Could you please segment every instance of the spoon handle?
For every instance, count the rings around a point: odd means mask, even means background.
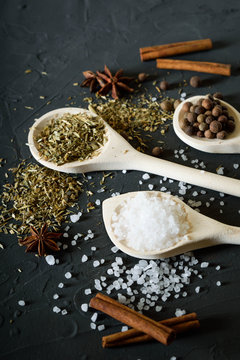
[[[151,173],[169,178],[176,180],[181,181],[202,187],[239,197],[240,197],[240,180],[235,179],[208,172],[203,170],[194,169],[186,166],[170,162],[170,161],[159,159],[153,157],[136,151],[135,153],[129,154],[129,161],[125,165],[125,169],[138,170]]]

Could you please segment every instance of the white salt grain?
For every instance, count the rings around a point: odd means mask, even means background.
[[[234,169],[238,169],[239,168],[239,164],[233,164]]]
[[[208,262],[202,262],[200,266],[202,267],[200,268],[207,268],[209,264]]]
[[[128,330],[128,326],[122,326],[121,331],[122,332],[124,332]]]
[[[89,289],[85,289],[84,293],[85,291],[85,295],[88,295],[92,293],[92,291],[89,287]]]
[[[58,307],[56,306],[55,306],[53,308],[53,312],[58,313],[62,310]]]
[[[48,265],[53,266],[51,265],[55,265],[55,259],[53,255],[47,255],[45,258],[45,259],[48,264]]]
[[[145,180],[151,179],[150,178],[149,174],[145,173],[146,174],[143,174],[142,178]]]
[[[84,254],[82,257],[81,261],[84,263],[85,262],[88,260],[88,257]]]
[[[94,323],[90,323],[90,328],[94,330],[96,329],[96,324]]]
[[[105,329],[105,325],[100,325],[97,327],[98,331],[103,331]]]
[[[55,300],[59,298],[59,295],[58,294],[54,294],[53,297],[54,301]]]
[[[68,313],[66,309],[63,309],[61,313],[63,315],[67,315],[67,313]]]
[[[81,303],[81,309],[83,312],[87,312],[88,310],[88,304],[87,303],[83,303],[82,305]]]
[[[76,214],[70,215],[70,219],[72,223],[76,223],[80,218],[82,215],[81,211],[80,213],[79,211],[78,214]]]
[[[95,323],[97,319],[98,315],[96,312],[92,315],[91,320],[94,324]]]
[[[177,317],[182,316],[186,314],[186,310],[182,309],[182,310],[178,308],[177,308],[175,312],[175,316]]]
[[[200,287],[199,286],[195,288],[195,292],[198,294],[200,291]]]
[[[59,283],[58,286],[59,288],[63,288],[64,286],[64,284],[63,283]]]
[[[25,301],[23,300],[19,300],[18,303],[19,306],[25,306]]]
[[[65,272],[65,277],[66,279],[70,279],[72,276],[73,275],[69,272],[67,272],[66,274]]]
[[[153,184],[148,184],[148,186],[149,190],[153,190],[153,186],[154,188]]]
[[[221,286],[221,282],[219,281],[217,281],[216,284],[217,286]]]
[[[224,174],[224,167],[220,167],[216,170],[217,174],[222,175]]]
[[[177,360],[177,357],[175,356],[171,356],[170,360]]]
[[[190,227],[187,219],[187,215],[181,205],[171,198],[159,197],[155,195],[140,192],[134,197],[123,201],[118,208],[118,211],[113,213],[111,226],[114,234],[119,241],[125,241],[128,246],[137,250],[158,250],[172,246],[181,240],[188,239],[187,233]]]
[[[93,263],[93,267],[98,267],[100,264],[101,263],[97,260],[96,259]]]
[[[221,269],[220,265],[217,265],[215,269],[218,271]]]

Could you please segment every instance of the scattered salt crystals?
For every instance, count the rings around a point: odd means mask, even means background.
[[[150,175],[146,173],[142,175],[143,180],[147,180],[150,179]]]
[[[143,183],[140,179],[139,181],[139,185],[142,185]]]
[[[72,240],[71,243],[72,246],[75,246],[77,244],[76,240]]]
[[[168,189],[165,187],[161,187],[160,191],[164,192],[165,191]]]
[[[155,310],[156,312],[160,312],[162,310],[162,306],[157,305],[155,308]]]
[[[62,315],[67,315],[67,313],[68,313],[66,309],[63,309],[61,312]]]
[[[240,168],[239,167],[239,164],[233,164],[233,168],[236,169]]]
[[[92,178],[93,177],[89,175],[87,176],[88,180],[91,180]]]
[[[60,297],[59,296],[58,294],[54,294],[53,297],[54,300],[56,300]]]
[[[58,306],[54,306],[53,308],[53,312],[57,313],[61,312],[61,310]]]
[[[94,323],[90,323],[90,328],[94,330],[96,329],[96,324]]]
[[[101,203],[101,202],[98,198],[95,202],[95,203],[98,207]]]
[[[200,286],[198,286],[195,288],[195,292],[198,294],[200,291]]]
[[[182,154],[181,157],[183,161],[187,161],[188,159],[186,155],[184,154]]]
[[[175,356],[170,356],[172,357],[168,360],[177,360],[177,357]]]
[[[173,199],[166,197],[157,197],[153,195],[140,192],[134,198],[123,200],[118,208],[118,212],[113,212],[111,225],[114,234],[119,241],[124,241],[128,246],[137,250],[154,250],[166,248],[172,246],[181,240],[188,238],[187,233],[190,227],[187,219],[187,215],[183,210],[182,206]]]
[[[84,291],[86,295],[90,295],[92,292],[92,291],[89,287],[88,289],[84,289],[86,290]]]
[[[77,223],[75,222],[79,221],[80,217],[82,216],[82,212],[78,212],[78,214],[74,214],[70,215],[70,219],[72,223]]]
[[[101,193],[106,191],[105,190],[104,188],[99,188],[101,189],[97,190],[97,193]]]
[[[25,301],[23,300],[19,300],[18,303],[19,306],[25,306]]]
[[[204,195],[205,193],[206,195],[206,191],[205,190],[201,190],[200,193]]]
[[[82,305],[81,303],[81,309],[83,312],[87,312],[88,310],[88,304],[87,303],[83,303]]]
[[[216,284],[217,286],[221,286],[221,282],[219,281],[217,281]]]
[[[66,274],[65,272],[65,277],[66,279],[70,279],[72,276],[73,275],[69,272],[67,272]]]
[[[216,170],[217,174],[222,175],[224,174],[224,167],[220,167]]]
[[[115,246],[114,245],[111,249],[112,252],[114,253],[118,252],[119,249]]]
[[[69,236],[69,234],[65,232],[64,234],[63,232],[63,237],[68,238]]]
[[[96,290],[101,291],[102,291],[102,287],[99,279],[95,279],[94,283],[95,282],[94,288],[95,286]]]
[[[156,97],[152,97],[152,101],[154,102],[158,99]]]
[[[124,332],[128,330],[128,326],[122,326],[121,331],[122,332]]]
[[[103,331],[105,329],[105,325],[101,324],[103,325],[98,325],[98,328],[97,326],[98,331]]]
[[[98,313],[96,312],[92,315],[91,320],[94,324],[95,323],[97,319],[98,315]]]
[[[114,192],[116,193],[112,193],[111,196],[112,197],[119,196],[120,194],[120,192]]]
[[[209,265],[209,263],[207,262],[203,262],[200,264],[201,268],[207,268]]]
[[[100,261],[96,260],[94,261],[93,262],[93,267],[97,267],[100,266]]]
[[[96,251],[96,247],[94,246],[92,246],[91,249],[91,251]]]
[[[64,286],[64,284],[63,283],[59,283],[58,286],[59,288],[63,288]]]
[[[182,310],[179,308],[177,308],[175,312],[175,316],[177,317],[182,316],[186,314],[186,310],[182,309]]]
[[[215,269],[218,271],[221,269],[220,265],[217,265]]]
[[[88,257],[84,254],[82,257],[81,261],[84,263],[85,262],[88,260]]]
[[[63,245],[63,250],[66,250],[68,247],[68,245],[66,244]]]
[[[127,170],[122,170],[122,173],[125,174],[127,173]]]
[[[69,232],[70,226],[67,225],[64,230],[67,232],[68,230]]]
[[[222,201],[220,201],[220,205],[223,206],[224,206],[224,202]]]
[[[153,190],[153,186],[154,188],[153,184],[148,184],[148,186],[149,190]]]
[[[210,203],[208,202],[207,201],[205,205],[207,206],[205,207],[210,207]]]
[[[51,265],[55,265],[55,259],[53,255],[47,255],[45,258],[45,259],[48,264],[48,265],[53,266]]]
[[[196,191],[194,191],[192,195],[193,196],[195,197],[198,196],[198,192]]]
[[[224,197],[225,195],[225,194],[220,192],[220,194],[219,192],[220,197]]]

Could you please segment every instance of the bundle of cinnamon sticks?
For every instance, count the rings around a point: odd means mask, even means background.
[[[181,316],[168,319],[157,322],[133,310],[111,298],[99,292],[95,297],[91,299],[90,304],[91,307],[101,311],[133,328],[130,330],[109,335],[102,338],[102,347],[116,347],[135,343],[146,342],[154,339],[166,345],[170,343],[175,339],[176,335],[199,327],[200,325],[196,313],[192,313]]]
[[[169,56],[173,56],[181,54],[212,49],[212,43],[211,39],[201,39],[199,40],[187,41],[155,46],[140,48],[140,57],[142,61],[146,61],[154,59],[157,59],[157,68],[164,69],[169,69],[186,70],[209,73],[218,74],[227,76],[231,75],[231,64],[226,64],[211,62],[192,61],[184,60],[160,59]]]

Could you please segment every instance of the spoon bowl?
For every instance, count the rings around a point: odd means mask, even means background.
[[[173,120],[173,127],[176,134],[180,139],[188,145],[199,150],[210,153],[226,153],[224,154],[233,153],[240,153],[240,113],[232,106],[226,102],[221,100],[221,104],[227,108],[229,115],[234,117],[235,121],[235,127],[234,131],[230,134],[228,134],[227,138],[222,140],[217,138],[213,139],[202,138],[195,136],[189,136],[181,129],[179,121],[183,118],[184,112],[182,108],[185,102],[190,102],[194,105],[201,99],[207,98],[207,96],[194,96],[187,99],[180,104],[176,109],[174,113]]]
[[[30,129],[28,137],[28,145],[33,156],[38,162],[45,166],[54,170],[69,173],[83,173],[95,171],[118,170],[138,170],[155,174],[176,180],[211,189],[220,192],[240,197],[240,180],[222,176],[205,171],[185,166],[144,154],[136,150],[121,136],[104,121],[106,130],[107,140],[104,144],[93,157],[86,160],[66,163],[62,165],[58,165],[53,162],[45,160],[41,157],[38,151],[38,146],[36,138],[41,131],[52,119],[62,117],[65,113],[72,114],[85,113],[95,118],[97,115],[85,109],[70,107],[72,108],[61,108],[49,112],[37,119]]]
[[[129,255],[137,258],[146,259],[153,259],[164,258],[184,253],[189,251],[221,244],[235,244],[240,245],[240,227],[237,227],[226,225],[199,213],[191,208],[178,198],[168,194],[158,191],[146,191],[143,193],[158,197],[171,199],[178,204],[185,210],[190,227],[187,238],[179,241],[173,246],[159,250],[146,251],[146,250],[139,251],[128,246],[125,240],[121,240],[117,239],[113,231],[112,224],[112,217],[113,213],[118,213],[122,203],[125,200],[134,198],[138,192],[132,192],[110,198],[103,201],[102,207],[104,224],[108,235],[111,240],[120,250]],[[132,225],[136,227],[138,225],[134,224]]]

